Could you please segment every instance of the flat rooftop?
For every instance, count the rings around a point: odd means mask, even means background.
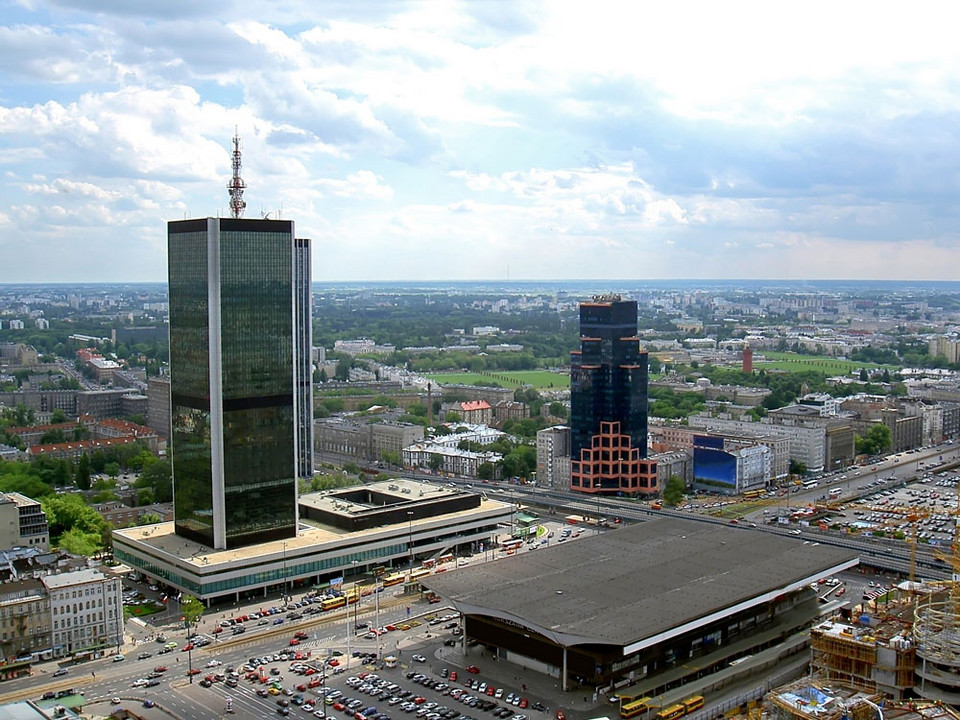
[[[500,560],[421,579],[423,585],[454,601],[464,613],[491,616],[529,628],[566,645],[593,642],[625,646],[627,653],[742,609],[767,602],[784,593],[801,589],[808,583],[857,564],[857,554],[841,548],[804,543],[794,538],[716,524],[665,517]]]
[[[366,515],[374,508],[364,502],[355,502],[345,497],[356,497],[361,489],[369,494],[388,496],[398,506],[397,520],[366,529],[353,531],[332,525],[301,519],[296,536],[237,548],[218,550],[175,534],[173,521],[113,530],[114,535],[134,546],[140,546],[155,556],[168,555],[178,566],[192,568],[202,575],[235,564],[243,565],[256,560],[270,558],[297,558],[316,552],[318,547],[339,545],[348,540],[353,542],[380,539],[385,535],[402,535],[405,540],[411,530],[415,537],[420,531],[427,532],[436,528],[438,523],[451,524],[479,516],[502,514],[510,505],[473,494],[427,483],[405,480],[393,480],[367,485],[308,494],[299,498],[302,506],[329,510],[330,516]],[[453,498],[469,494],[474,506],[466,509],[440,514],[431,513],[421,518],[418,508],[438,498]],[[416,513],[412,516],[407,516],[407,506]]]

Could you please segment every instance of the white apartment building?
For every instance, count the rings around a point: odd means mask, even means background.
[[[61,656],[91,651],[96,652],[122,644],[123,627],[122,584],[120,578],[109,578],[99,571],[91,568],[46,576],[41,579],[49,594],[52,623],[52,640],[54,655]]]
[[[561,425],[543,429],[537,432],[536,440],[537,458],[537,485],[554,489],[568,490],[570,486],[570,462],[571,458],[570,439],[570,427]]]
[[[826,455],[826,429],[822,427],[811,427],[775,424],[767,422],[755,422],[712,416],[707,413],[700,413],[689,416],[688,421],[690,427],[701,428],[724,433],[760,433],[788,437],[790,444],[790,459],[803,463],[810,472],[815,473],[823,471]]]

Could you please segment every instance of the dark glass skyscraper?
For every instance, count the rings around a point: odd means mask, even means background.
[[[296,359],[295,378],[297,406],[296,439],[299,477],[310,478],[313,474],[314,442],[313,421],[312,328],[312,273],[311,240],[299,237],[295,242],[295,261],[294,270]]]
[[[571,489],[594,493],[642,493],[656,491],[655,463],[643,462],[647,455],[648,365],[646,352],[640,350],[637,328],[637,306],[635,301],[624,301],[617,295],[595,297],[592,302],[580,304],[580,350],[571,352]]]
[[[231,548],[295,535],[297,522],[295,419],[297,409],[294,277],[295,259],[293,225],[291,221],[208,218],[168,223],[172,453],[176,533],[214,548]]]

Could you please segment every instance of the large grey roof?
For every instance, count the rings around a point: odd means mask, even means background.
[[[857,554],[841,548],[803,543],[799,539],[698,521],[667,518],[642,523],[488,563],[474,565],[420,579],[423,585],[454,601],[463,612],[489,615],[533,629],[565,645],[596,642],[627,646],[648,644],[660,634],[674,634],[691,623],[705,622],[712,614],[760,603],[855,563]]]

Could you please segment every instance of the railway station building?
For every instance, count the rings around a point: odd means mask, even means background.
[[[505,559],[424,578],[420,583],[450,601],[463,615],[462,651],[471,663],[479,653],[557,678],[562,690],[611,688],[631,684],[639,695],[658,695],[764,650],[793,644],[806,649],[805,631],[818,619],[820,604],[810,584],[858,564],[858,557],[847,550],[743,528],[665,517]]]

